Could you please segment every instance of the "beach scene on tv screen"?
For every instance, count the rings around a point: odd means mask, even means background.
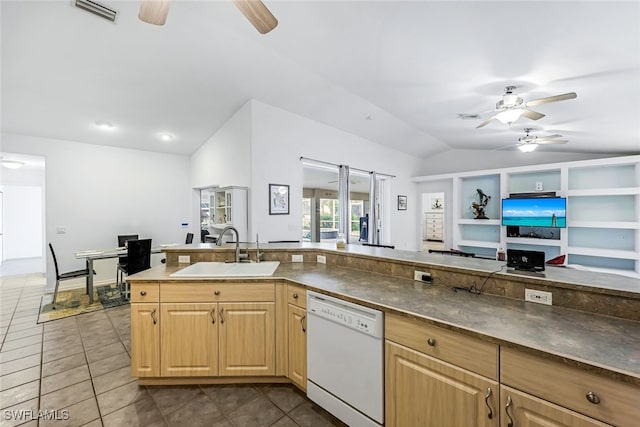
[[[538,199],[503,199],[502,224],[506,226],[548,227],[557,227],[562,228],[566,227],[566,199],[562,198],[542,198]]]

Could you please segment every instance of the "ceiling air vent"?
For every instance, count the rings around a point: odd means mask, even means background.
[[[116,18],[117,12],[105,6],[94,1],[88,0],[75,0],[76,7],[80,8],[110,21],[114,22]]]

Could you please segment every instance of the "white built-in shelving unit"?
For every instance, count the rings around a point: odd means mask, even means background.
[[[566,254],[566,264],[619,273],[640,277],[640,156],[628,156],[602,159],[469,172],[448,176],[453,180],[452,215],[445,221],[452,221],[452,246],[462,251],[475,253],[479,256],[494,257],[498,248],[526,249],[544,251],[546,260]],[[500,212],[502,199],[513,193],[533,193],[537,191],[555,192],[557,197],[567,197],[567,227],[559,229],[542,229],[542,238],[513,237],[507,236],[507,227],[501,226]],[[474,219],[471,203],[478,200],[477,188],[492,197],[484,211],[490,219]],[[415,177],[414,182],[442,180],[447,176],[439,175],[432,177]]]
[[[248,230],[247,189],[244,187],[222,187],[215,190],[210,196],[210,214],[209,227],[213,231],[212,235],[217,236],[226,226],[232,226],[238,230],[241,241],[248,241]],[[225,235],[225,241],[232,235]]]

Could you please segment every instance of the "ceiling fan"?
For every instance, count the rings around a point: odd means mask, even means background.
[[[577,98],[577,94],[573,92],[538,99],[526,102],[519,96],[513,93],[517,86],[505,86],[505,93],[500,101],[496,102],[496,107],[494,111],[494,115],[477,126],[477,128],[484,127],[492,121],[496,120],[509,125],[522,116],[532,120],[538,120],[546,116],[528,108],[549,103]]]
[[[261,34],[265,34],[277,27],[278,21],[264,4],[259,0],[232,0],[235,5]],[[138,18],[144,22],[156,25],[165,25],[168,13],[171,0],[142,0]]]
[[[529,128],[524,128],[525,136],[518,139],[518,143],[516,145],[520,151],[527,152],[531,152],[537,149],[538,145],[562,144],[566,144],[568,140],[557,138],[562,138],[562,135],[556,134],[545,136],[534,136],[530,134],[533,129]]]

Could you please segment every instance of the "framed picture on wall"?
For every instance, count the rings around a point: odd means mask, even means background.
[[[398,205],[397,209],[400,210],[407,210],[407,196],[402,195],[398,195]]]
[[[269,184],[269,215],[276,215],[283,214],[287,215],[290,213],[289,208],[289,185],[273,184]]]

